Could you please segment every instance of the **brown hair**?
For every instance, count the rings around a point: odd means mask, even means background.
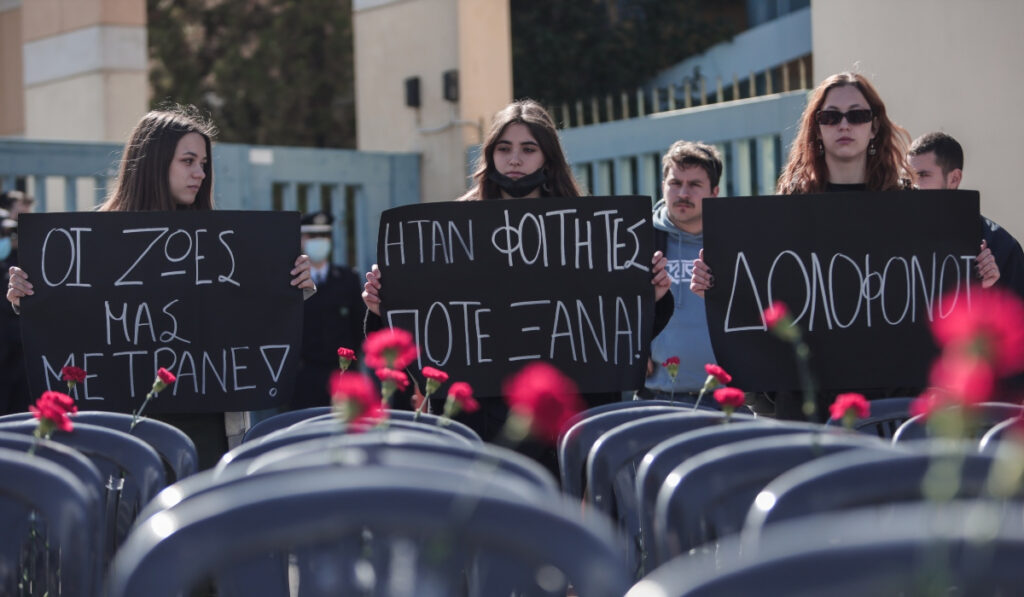
[[[706,171],[712,189],[718,186],[723,168],[721,156],[715,147],[699,142],[694,142],[679,140],[672,145],[662,159],[663,173],[663,180],[674,164],[682,168],[698,166]]]
[[[211,149],[211,139],[216,132],[213,126],[199,114],[197,108],[176,106],[169,109],[152,111],[146,114],[136,126],[124,148],[117,179],[105,202],[100,206],[99,211],[142,211],[209,210],[213,208],[212,186],[213,182],[213,157]],[[178,204],[171,196],[169,182],[169,171],[179,140],[190,133],[197,133],[203,137],[207,153],[207,160],[204,167],[205,177],[193,203],[189,205]]]
[[[493,155],[498,142],[507,127],[512,124],[522,124],[528,127],[531,134],[537,142],[544,156],[544,169],[548,175],[548,180],[541,188],[541,195],[551,197],[579,197],[581,193],[570,169],[561,146],[553,120],[546,110],[538,103],[532,100],[524,99],[512,103],[496,114],[484,143],[473,174],[474,186],[457,200],[501,199],[501,192],[497,184],[487,178],[487,174],[495,169]]]
[[[887,115],[885,106],[873,85],[863,76],[857,73],[843,72],[828,77],[811,93],[808,103],[801,117],[800,128],[791,148],[788,161],[778,182],[777,189],[778,194],[798,194],[823,192],[830,179],[824,155],[820,155],[818,147],[820,138],[816,115],[821,108],[829,91],[834,88],[848,85],[856,87],[866,99],[873,114],[876,133],[873,141],[877,154],[868,156],[865,180],[867,189],[872,191],[891,190],[910,188],[911,171],[906,155],[910,137],[906,130],[892,122]]]

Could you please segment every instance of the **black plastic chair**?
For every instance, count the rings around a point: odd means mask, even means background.
[[[421,468],[425,470],[438,467],[463,469],[471,477],[496,475],[517,477],[538,491],[560,494],[558,483],[547,469],[532,459],[511,450],[488,444],[470,447],[446,441],[441,441],[419,433],[395,430],[387,433],[348,435],[336,435],[285,445],[252,459],[245,469],[246,475],[291,468],[318,466],[340,466],[355,467],[368,465]]]
[[[911,417],[910,406],[916,398],[910,397],[893,397],[870,401],[870,415],[866,418],[857,420],[852,428],[858,432],[883,438],[892,438],[900,425]],[[843,421],[831,418],[825,423],[829,426],[841,426]]]
[[[436,426],[444,428],[454,432],[477,444],[482,444],[483,442],[479,435],[471,428],[463,423],[450,419],[445,419],[437,415],[421,413],[417,416],[415,412],[403,410],[388,410],[388,421],[398,421],[417,422],[421,424]],[[290,427],[298,427],[325,420],[333,420],[334,415],[330,413],[324,413],[296,422]]]
[[[991,457],[977,454],[973,443],[930,443],[918,449],[887,452],[858,450],[832,454],[790,469],[767,484],[754,501],[748,513],[743,530],[744,543],[756,543],[766,527],[779,522],[806,515],[907,502],[926,500],[925,479],[932,467],[947,461],[959,475],[949,481],[955,485],[942,499],[984,498],[993,461]],[[1024,489],[1019,489],[1017,497],[1024,497]]]
[[[975,435],[974,439],[980,439],[982,435],[998,423],[1011,418],[1024,416],[1024,409],[1021,405],[998,402],[987,402],[974,405],[971,410],[976,419]],[[923,415],[916,415],[904,422],[897,430],[892,439],[893,443],[913,440],[928,439],[927,418]]]
[[[557,440],[559,470],[563,491],[572,496],[583,499],[585,487],[586,461],[591,447],[604,432],[620,424],[630,421],[666,413],[677,413],[681,407],[674,405],[646,405],[644,401],[634,401],[618,403],[630,406],[621,406],[584,417],[574,424],[567,427]]]
[[[613,517],[617,522],[625,540],[625,555],[630,566],[640,575],[642,553],[640,533],[639,507],[636,501],[636,465],[647,451],[663,439],[699,428],[727,425],[723,413],[688,409],[684,411],[662,414],[624,423],[610,429],[600,436],[592,447],[587,458],[587,482],[586,501],[595,508]],[[734,415],[737,421],[754,421],[752,417],[745,415]]]
[[[321,407],[312,407],[280,413],[267,418],[257,423],[245,432],[242,439],[242,444],[260,438],[270,433],[290,426],[300,421],[317,416],[331,413],[331,406],[323,406]]]
[[[167,485],[163,462],[155,450],[148,444],[137,437],[109,428],[78,422],[71,433],[56,432],[51,436],[51,441],[73,448],[83,454],[96,466],[106,483],[105,507],[107,531],[105,536],[110,539],[106,547],[108,559],[124,537],[141,507]],[[0,424],[0,430],[31,436],[37,425],[34,421],[17,421]]]
[[[327,475],[319,467],[245,477],[154,515],[134,529],[110,569],[108,596],[170,597],[189,590],[211,574],[252,573],[269,549],[299,550],[308,558],[324,552],[316,578],[298,580],[308,595],[372,594],[432,596],[460,594],[481,582],[489,587],[504,586],[503,591],[488,594],[565,595],[565,580],[571,582],[579,594],[591,597],[620,596],[630,587],[629,575],[615,551],[610,523],[594,520],[585,525],[578,520],[573,502],[539,494],[537,500],[508,498],[501,487],[469,494],[460,487],[466,476],[454,471],[404,472],[399,473],[378,466]],[[378,542],[391,537],[393,549],[364,554],[358,549],[368,530]],[[339,543],[356,546],[355,551],[335,548]],[[268,587],[261,595],[279,595]]]
[[[1014,432],[1015,429],[1022,428],[1020,419],[1013,417],[1005,420],[995,425],[986,432],[979,441],[978,446],[978,452],[986,454],[994,454],[1000,443],[1007,434]]]
[[[636,501],[639,517],[639,535],[637,543],[641,559],[641,571],[649,571],[651,557],[653,524],[656,499],[661,487],[671,472],[688,459],[709,449],[749,439],[798,433],[821,432],[821,427],[815,424],[777,421],[761,417],[756,421],[742,421],[729,424],[700,428],[663,440],[648,450],[638,466],[635,483]]]
[[[102,526],[93,493],[75,474],[45,457],[0,447],[0,526],[3,530],[3,539],[0,543],[0,593],[7,595],[96,595],[101,584],[102,574],[98,556],[101,552]],[[18,587],[25,580],[31,583],[32,589]],[[41,453],[46,446],[37,448]]]
[[[1024,555],[1024,523],[1021,505],[968,501],[936,505],[928,503],[897,504],[888,510],[869,508],[801,517],[766,527],[758,545],[739,548],[739,537],[724,538],[719,552],[679,556],[649,574],[626,593],[626,597],[717,597],[723,595],[764,595],[854,597],[876,595],[1017,595],[1024,584],[1024,576],[1020,564]]]
[[[105,411],[82,411],[71,416],[74,423],[86,423],[124,432],[143,440],[157,451],[164,463],[167,482],[171,483],[195,473],[198,466],[198,457],[194,443],[184,432],[170,424],[150,418],[140,417],[136,426],[131,429],[131,423],[134,417],[130,414]],[[28,420],[33,418],[33,413],[18,413],[9,417],[0,417],[0,422],[7,420]]]
[[[853,449],[895,450],[889,443],[860,434],[817,433],[795,434],[746,440],[710,449],[687,460],[672,471],[657,495],[653,531],[653,564],[657,566],[676,556],[740,531],[752,502],[765,485],[780,474],[800,464],[835,452]]]
[[[320,421],[299,427],[289,427],[280,429],[260,438],[242,444],[225,454],[214,468],[218,476],[225,474],[228,468],[233,468],[244,462],[285,445],[318,438],[344,434],[348,428],[343,424],[333,420]],[[447,428],[401,420],[389,422],[386,427],[375,427],[360,431],[360,433],[378,433],[393,430],[403,430],[433,436],[442,441],[453,442],[460,445],[471,447],[476,444]]]

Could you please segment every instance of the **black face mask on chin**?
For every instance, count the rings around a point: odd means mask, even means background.
[[[487,176],[489,180],[497,184],[500,188],[511,196],[517,198],[522,198],[529,194],[538,187],[547,182],[548,177],[542,167],[534,172],[518,179],[514,179],[494,171],[489,172]]]

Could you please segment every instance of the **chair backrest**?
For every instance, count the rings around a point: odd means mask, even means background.
[[[994,454],[999,444],[1007,434],[1018,433],[1018,442],[1021,437],[1018,430],[1024,429],[1021,425],[1021,420],[1015,417],[1005,420],[995,425],[990,429],[984,433],[978,443],[978,452],[986,454]]]
[[[866,418],[857,420],[853,427],[858,432],[885,438],[892,438],[900,425],[911,417],[910,406],[916,398],[912,397],[894,397],[872,400],[870,402],[870,415]],[[830,418],[825,425],[834,426],[842,425],[842,421]]]
[[[1024,415],[1024,409],[1021,405],[996,402],[987,402],[971,406],[972,416],[976,418],[975,439],[979,439],[987,431],[997,424],[1007,419]],[[928,438],[927,418],[924,414],[911,417],[898,428],[892,439],[893,443],[898,442]]]
[[[665,413],[623,423],[608,430],[595,441],[587,457],[585,499],[595,508],[613,517],[617,522],[624,539],[625,556],[631,567],[639,573],[641,557],[638,542],[640,529],[639,510],[636,500],[635,471],[638,460],[652,447],[663,439],[698,428],[724,425],[726,420],[723,413],[688,409],[680,412]],[[737,420],[753,420],[753,417],[736,415]]]
[[[399,410],[388,410],[388,421],[409,421],[429,425],[438,426],[454,432],[477,444],[482,444],[483,440],[473,429],[463,423],[450,419],[445,419],[440,416],[426,413],[417,414],[413,411]],[[296,427],[333,418],[333,414],[327,413],[305,419],[295,423],[292,427]]]
[[[242,439],[242,444],[262,437],[277,430],[282,429],[302,420],[316,416],[331,413],[331,406],[322,406],[320,407],[311,407],[292,411],[288,411],[271,416],[257,423],[245,432]]]
[[[679,406],[659,405],[647,406],[644,401],[622,402],[631,405],[601,412],[584,418],[566,429],[558,439],[558,461],[563,491],[578,498],[582,498],[585,486],[586,460],[591,447],[604,432],[618,425],[629,421],[666,413],[679,412]]]
[[[649,574],[628,592],[626,597],[707,597],[723,595],[783,595],[849,597],[868,595],[1018,595],[1024,579],[1019,563],[1024,556],[1024,523],[1021,506],[973,501],[938,504],[925,503],[897,504],[890,510],[871,508],[806,516],[767,526],[755,550],[735,537],[725,539],[717,553],[687,554],[676,558]]]
[[[658,565],[679,554],[740,531],[752,502],[763,487],[780,474],[800,464],[828,454],[851,449],[895,449],[886,442],[860,434],[841,434],[821,432],[750,439],[710,449],[687,460],[673,470],[660,490],[656,499],[653,531],[654,565]]]
[[[38,587],[31,594],[58,594],[63,586],[64,595],[96,595],[102,576],[99,555],[102,551],[102,527],[91,491],[75,474],[47,458],[0,447],[0,526],[3,530],[3,538],[0,542],[0,594],[9,595],[23,594],[18,583],[27,578]],[[46,446],[40,446],[37,450],[42,453]]]
[[[76,422],[71,433],[57,431],[51,437],[51,441],[73,448],[83,454],[96,466],[106,483],[107,536],[113,539],[107,548],[109,556],[124,536],[141,507],[167,485],[163,462],[155,450],[139,438],[117,430],[85,423]],[[0,430],[31,435],[37,426],[33,420],[0,424]]]
[[[766,526],[805,515],[929,499],[928,491],[938,491],[942,499],[983,497],[986,493],[989,474],[993,461],[992,457],[977,454],[973,443],[948,444],[930,443],[917,450],[877,451],[858,450],[832,454],[792,468],[768,483],[751,505],[743,529],[744,543],[756,542]],[[943,486],[926,485],[926,479],[933,466],[946,467],[953,472]],[[932,472],[932,483],[939,478]],[[1024,496],[1024,488],[1017,495]]]
[[[109,597],[142,595],[169,597],[188,590],[210,574],[232,568],[253,570],[238,563],[262,557],[269,550],[299,548],[307,555],[343,540],[362,537],[370,529],[375,541],[385,534],[411,538],[383,555],[391,555],[392,573],[380,568],[362,578],[376,578],[376,583],[360,592],[395,595],[451,595],[462,591],[468,569],[470,586],[481,573],[479,553],[490,554],[483,563],[505,562],[528,574],[516,575],[503,594],[522,589],[526,595],[554,595],[545,585],[564,595],[563,574],[581,595],[619,597],[630,587],[629,575],[615,551],[609,522],[580,522],[570,501],[549,496],[536,500],[508,499],[498,490],[469,494],[459,487],[466,476],[454,471],[397,474],[379,466],[327,475],[320,469],[303,469],[242,478],[155,515],[134,529],[110,569],[108,588]],[[359,554],[353,559],[323,559],[319,577],[308,586],[314,594],[348,594]]]
[[[285,445],[318,438],[346,434],[346,426],[334,420],[318,422],[300,426],[280,429],[260,438],[241,444],[224,455],[214,469],[218,476],[225,474],[227,470],[256,457]],[[359,434],[388,432],[394,430],[403,430],[433,437],[439,441],[449,442],[470,447],[475,445],[464,437],[444,428],[406,421],[394,421],[388,423],[387,427],[376,427],[361,431]]]
[[[409,466],[427,469],[440,466],[462,468],[472,476],[488,476],[494,474],[517,477],[536,490],[553,494],[560,494],[558,483],[547,469],[534,460],[511,450],[488,444],[471,447],[440,440],[414,432],[397,431],[356,435],[334,435],[283,446],[252,459],[244,470],[247,475],[289,468],[320,466]]]
[[[649,562],[652,545],[652,531],[656,498],[661,487],[673,470],[688,459],[709,449],[753,438],[822,431],[818,424],[776,421],[761,417],[756,421],[742,421],[729,424],[699,428],[661,441],[646,452],[638,466],[635,484],[640,533],[637,542],[641,560],[641,570],[646,571],[650,569]]]
[[[197,471],[198,459],[195,446],[190,437],[175,426],[158,420],[145,417],[140,417],[137,424],[133,429],[130,424],[134,418],[131,414],[105,411],[80,411],[72,416],[74,422],[81,422],[113,429],[134,435],[147,443],[156,450],[164,462],[167,475],[167,482],[172,483]],[[0,417],[0,423],[34,419],[33,413],[27,412]]]
[[[176,427],[168,423],[147,417],[140,417],[135,427],[131,428],[132,414],[103,411],[83,411],[74,415],[74,421],[96,425],[124,432],[139,438],[154,448],[164,462],[168,483],[173,483],[198,471],[198,457],[195,445],[189,436]]]

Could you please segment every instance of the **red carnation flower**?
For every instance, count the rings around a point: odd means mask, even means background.
[[[409,384],[408,376],[402,371],[395,370],[384,367],[375,370],[376,375],[382,382],[386,383],[391,382],[399,390],[405,390]]]
[[[768,328],[773,328],[780,324],[783,320],[789,316],[789,312],[787,306],[782,301],[775,301],[766,309],[764,311],[763,315]]]
[[[842,420],[848,412],[852,411],[853,415],[859,418],[863,419],[868,417],[870,413],[870,407],[868,402],[862,394],[856,393],[844,393],[838,395],[833,403],[830,407],[830,414],[832,419],[837,420]]]
[[[28,408],[39,421],[39,425],[34,433],[35,437],[49,437],[55,428],[67,432],[72,431],[73,425],[68,415],[78,412],[72,398],[65,394],[53,391],[45,391],[35,403]]]
[[[716,364],[709,364],[711,363],[705,365],[705,371],[716,379],[718,383],[724,386],[732,382],[732,376],[725,371],[722,367]]]
[[[374,383],[364,374],[352,372],[334,372],[331,377],[329,385],[332,399],[333,409],[345,422],[358,426],[375,424],[387,416],[382,404],[380,396]]]
[[[541,440],[555,441],[563,426],[571,417],[584,408],[584,404],[578,394],[575,383],[550,364],[538,362],[527,366],[504,384],[504,395],[511,412],[529,421],[531,432]]]
[[[343,347],[339,347],[337,350],[337,355],[341,358],[345,358],[351,360],[355,360],[356,356],[355,352],[351,349]]]
[[[87,375],[86,371],[78,367],[72,366],[64,366],[61,370],[61,375],[63,380],[70,383],[83,383],[85,380]]]
[[[743,391],[736,388],[724,387],[715,390],[713,395],[716,401],[724,407],[736,408],[745,405],[745,396]]]
[[[680,360],[678,356],[673,356],[667,358],[662,364],[663,367],[668,367],[671,365],[676,365],[676,366],[680,365]]]
[[[966,297],[948,293],[935,307],[931,328],[937,341],[947,353],[951,350],[963,355],[979,359],[991,364],[997,376],[1009,376],[1024,370],[1024,302],[1011,292],[995,287],[973,292],[969,307]],[[941,318],[941,311],[955,301],[955,305],[947,316]]]
[[[363,345],[366,364],[370,367],[376,369],[383,367],[394,369],[403,369],[417,359],[418,349],[410,333],[399,328],[388,328],[368,335]]]
[[[175,382],[176,378],[174,374],[165,368],[160,367],[157,372],[157,375],[162,382],[166,385],[169,385]]]
[[[432,367],[427,366],[422,369],[422,374],[428,379],[434,380],[439,383],[443,383],[448,380],[449,376],[445,372]]]
[[[945,354],[934,362],[930,374],[930,384],[943,390],[953,398],[968,404],[975,404],[986,401],[992,396],[996,383],[996,376],[992,366],[987,362],[971,357],[952,356]]]
[[[460,411],[471,412],[476,412],[479,408],[479,404],[473,396],[473,391],[470,385],[465,382],[456,382],[449,388],[448,397],[448,401],[457,405]],[[448,409],[446,404],[446,414]]]

